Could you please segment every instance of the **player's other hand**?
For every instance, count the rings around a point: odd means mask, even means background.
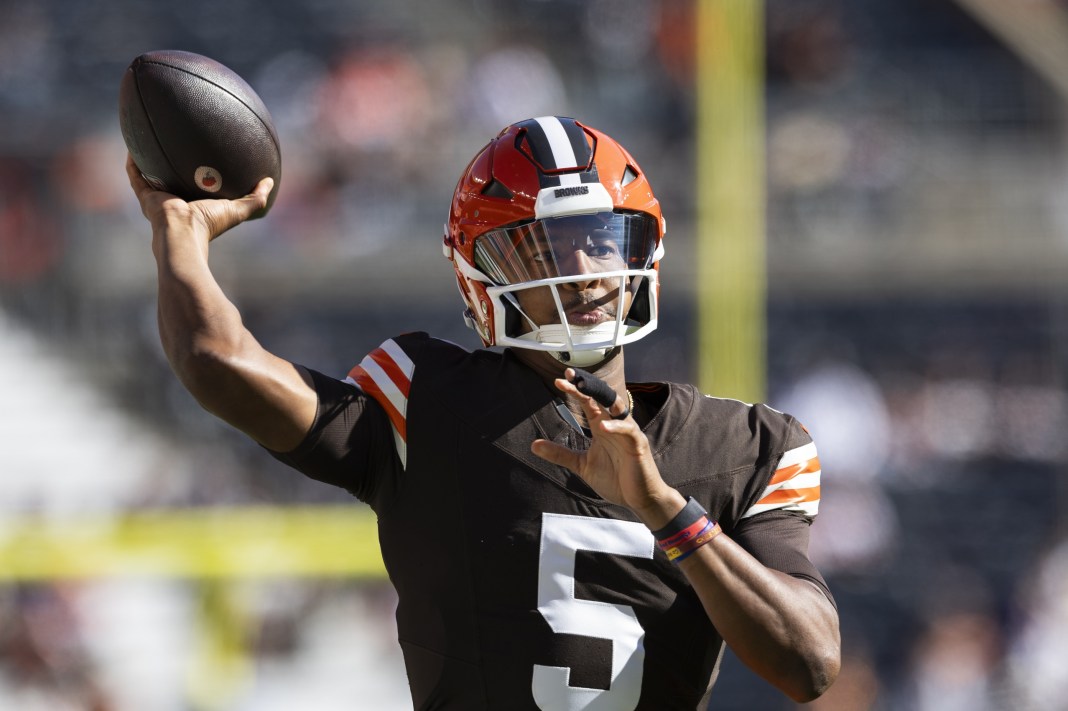
[[[209,199],[187,202],[174,195],[154,188],[145,180],[132,158],[128,154],[126,165],[130,185],[140,204],[142,212],[151,224],[154,232],[177,228],[190,230],[210,241],[235,226],[249,219],[265,207],[274,183],[271,178],[263,178],[251,193],[235,200]]]
[[[669,520],[685,502],[679,493],[664,482],[656,465],[646,437],[632,417],[617,419],[612,416],[611,411],[625,409],[617,402],[605,407],[594,398],[581,392],[574,383],[574,372],[569,368],[565,376],[554,383],[561,392],[581,401],[592,435],[590,449],[583,451],[573,450],[551,441],[539,439],[532,443],[531,449],[534,454],[547,461],[567,468],[579,476],[605,500],[628,507],[645,522],[658,528]]]

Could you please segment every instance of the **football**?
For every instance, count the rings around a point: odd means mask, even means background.
[[[174,49],[144,53],[133,60],[121,80],[119,95],[120,128],[127,148],[141,173],[152,186],[188,200],[208,198],[236,198],[248,194],[263,177],[271,176],[275,183],[266,207],[255,216],[260,217],[271,208],[279,188],[281,168],[280,146],[272,118],[259,96],[243,78],[219,62],[198,54]]]

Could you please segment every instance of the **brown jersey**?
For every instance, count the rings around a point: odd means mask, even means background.
[[[650,531],[627,509],[602,500],[578,477],[531,454],[530,442],[541,437],[575,448],[588,448],[589,440],[560,414],[556,393],[508,352],[469,351],[421,333],[390,339],[355,367],[344,382],[313,372],[321,406],[311,433],[294,452],[274,455],[311,477],[346,488],[377,512],[383,558],[399,598],[397,626],[416,709],[563,709],[703,709],[724,644],[683,574],[658,548]],[[697,498],[730,536],[765,565],[809,581],[831,594],[807,556],[808,527],[818,506],[819,464],[809,434],[791,417],[764,406],[702,396],[693,386],[660,383],[629,386],[644,408],[656,412],[644,428],[662,477],[685,496]]]

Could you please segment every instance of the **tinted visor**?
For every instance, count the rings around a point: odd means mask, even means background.
[[[475,265],[498,285],[515,284],[556,277],[623,270],[643,270],[652,265],[658,231],[655,217],[642,213],[605,212],[596,214],[555,217],[491,231],[477,238],[474,250]]]

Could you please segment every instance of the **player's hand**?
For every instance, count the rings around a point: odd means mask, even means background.
[[[264,178],[249,195],[234,200],[208,199],[187,202],[172,194],[152,188],[144,178],[129,154],[125,163],[130,185],[140,204],[142,212],[151,224],[154,232],[178,228],[188,229],[210,241],[228,230],[253,216],[256,212],[265,208],[273,183],[272,178]]]
[[[666,507],[668,511],[677,506],[676,500],[684,502],[680,494],[664,482],[654,461],[647,438],[631,415],[617,420],[611,414],[623,411],[626,405],[617,401],[606,407],[579,390],[574,383],[575,373],[569,367],[564,378],[555,380],[557,389],[581,402],[592,435],[592,443],[587,451],[577,451],[546,440],[536,440],[531,447],[533,453],[545,460],[567,468],[579,476],[605,500],[630,508],[647,524],[660,518],[660,510]]]

